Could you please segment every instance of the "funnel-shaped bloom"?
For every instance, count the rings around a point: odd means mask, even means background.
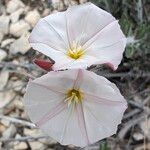
[[[91,3],[87,3],[82,5],[69,7],[66,11],[52,14],[40,20],[34,28],[29,39],[31,46],[36,50],[52,58],[55,62],[53,69],[55,70],[77,68],[85,68],[94,64],[108,64],[115,70],[117,68],[121,61],[126,42],[126,39],[124,35],[121,30],[117,20],[110,14]]]
[[[47,134],[62,144],[67,145],[71,144],[77,146],[83,147],[102,139],[112,135],[116,133],[117,127],[121,122],[122,117],[124,112],[127,107],[127,103],[116,86],[105,78],[101,76],[96,75],[95,73],[80,69],[74,70],[61,71],[55,72],[51,72],[41,77],[29,82],[26,93],[24,99],[24,103],[30,118],[33,122]]]

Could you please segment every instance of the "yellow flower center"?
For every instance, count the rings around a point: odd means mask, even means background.
[[[67,97],[65,101],[69,103],[67,104],[70,105],[72,103],[76,103],[76,104],[82,101],[83,99],[83,92],[79,91],[81,90],[72,89],[70,90],[68,90],[67,94],[66,92],[66,97]]]
[[[78,44],[74,42],[73,41],[73,46],[67,50],[67,56],[69,56],[71,58],[76,60],[82,57],[85,53],[85,52],[80,45],[79,47]]]

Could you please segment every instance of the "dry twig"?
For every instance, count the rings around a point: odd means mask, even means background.
[[[27,121],[22,120],[15,118],[7,116],[0,115],[0,119],[4,119],[16,124],[20,124],[24,126],[29,126],[27,127],[35,128],[36,127],[35,124],[32,123]]]
[[[18,142],[27,141],[35,141],[39,139],[48,138],[50,137],[46,136],[36,136],[38,137],[24,136],[26,137],[15,138],[11,138],[7,139],[3,138],[0,139],[0,142],[7,142],[20,141]]]

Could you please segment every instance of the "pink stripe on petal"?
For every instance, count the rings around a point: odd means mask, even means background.
[[[76,78],[74,82],[73,88],[78,89],[79,89],[80,86],[83,78],[83,73],[81,69],[78,69],[77,77]]]
[[[56,116],[64,110],[67,106],[66,102],[65,104],[64,101],[62,101],[58,104],[48,112],[37,122],[36,123],[36,124],[39,128],[41,126],[51,119]]]
[[[93,36],[92,34],[92,38],[91,36],[85,43],[84,41],[83,48],[86,49],[96,40],[95,38],[97,38],[97,35],[98,37],[101,32],[102,31],[107,27],[113,23],[117,21],[118,20],[113,20],[110,22],[101,29],[97,31]],[[94,38],[95,40],[93,40]]]
[[[102,98],[94,95],[92,95],[88,93],[84,93],[85,98],[87,95],[86,101],[91,102],[99,103],[100,104],[113,105],[119,105],[126,104],[126,102],[120,101],[113,101],[106,98]]]
[[[46,89],[51,91],[57,93],[65,94],[66,93],[61,91],[55,90],[55,89],[41,84],[35,82],[31,82],[34,84],[45,88]]]
[[[67,45],[64,39],[59,32],[55,29],[53,25],[44,18],[43,19],[51,28],[56,34],[58,37],[58,39],[59,37],[61,41],[62,40],[63,41],[65,45]]]
[[[66,26],[66,30],[68,42],[69,48],[71,48],[71,44],[70,39],[68,26],[68,20],[66,12],[65,13],[65,18]]]
[[[30,42],[30,44],[42,44],[45,45],[55,50],[65,54],[62,49],[58,48],[55,45],[52,45],[52,43],[49,42],[50,44],[44,43],[44,42],[35,41],[35,42],[33,41],[33,42]],[[51,45],[50,45],[51,44]]]
[[[87,144],[90,144],[89,137],[88,139],[88,134],[86,126],[85,117],[84,115],[82,103],[80,105],[79,103],[76,107],[77,114],[79,125],[81,129],[81,131],[83,135],[85,138]]]
[[[64,126],[62,130],[62,134],[60,139],[60,143],[62,143],[66,133],[68,123],[70,119],[73,112],[74,104],[71,104],[70,108],[68,108],[68,110],[66,120],[63,121],[65,121]]]
[[[70,42],[70,44],[72,44],[73,40],[74,40],[73,37],[75,37],[75,32],[76,32],[73,27],[69,25],[69,19],[67,19],[68,17],[66,16],[68,16],[67,12],[69,11],[67,9],[66,15],[65,13],[66,23],[66,30],[67,36]],[[69,47],[67,48],[71,48],[71,45],[69,45],[68,43]]]

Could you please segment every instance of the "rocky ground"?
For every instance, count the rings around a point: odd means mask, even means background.
[[[38,53],[32,50],[28,42],[28,38],[33,28],[39,19],[52,13],[65,10],[70,5],[75,5],[86,2],[86,0],[72,1],[74,0],[0,0],[0,149],[5,150],[53,150],[61,149],[65,150],[74,149],[79,149],[71,146],[62,146],[52,139],[47,137],[31,123],[26,113],[22,102],[22,98],[25,92],[25,88],[28,80],[29,73],[38,76],[44,72],[34,65],[33,65],[32,61]],[[90,0],[102,8],[112,13],[120,22],[122,28],[128,39],[128,45],[124,54],[123,61],[116,72],[112,72],[107,68],[103,68],[100,66],[94,66],[88,69],[105,76],[117,85],[129,103],[129,107],[124,116],[122,123],[119,127],[118,134],[83,149],[99,150],[150,150],[150,81],[150,55],[149,34],[150,28],[149,24],[150,18],[150,6],[146,0],[142,0],[132,1],[128,0],[124,1],[114,0]]]

